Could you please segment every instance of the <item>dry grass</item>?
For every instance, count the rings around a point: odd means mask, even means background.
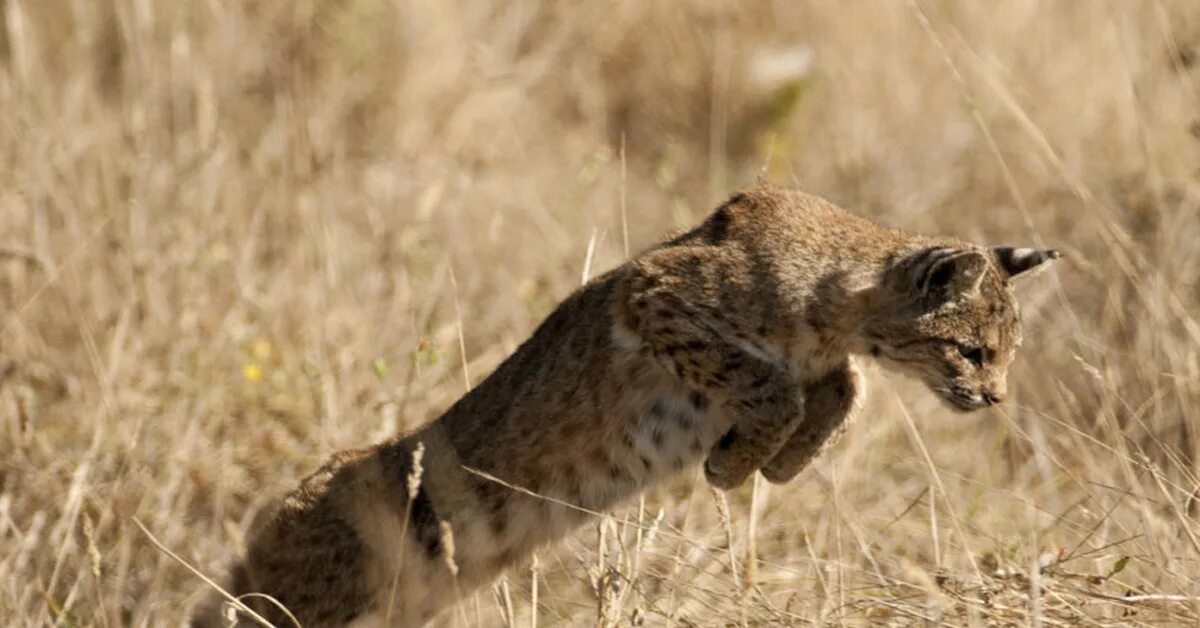
[[[447,619],[447,624],[749,624],[1144,625],[1200,622],[1197,411],[1200,405],[1200,11],[1193,2],[773,2],[615,3],[343,0],[0,1],[0,615],[19,625],[151,625],[176,623],[205,585],[149,543],[133,517],[203,572],[216,575],[237,547],[253,510],[337,448],[364,443],[429,419],[492,368],[590,270],[614,265],[667,230],[687,225],[762,169],[894,225],[994,242],[1051,244],[1069,252],[1067,262],[1021,288],[1028,339],[1011,377],[1012,402],[998,411],[952,416],[916,385],[873,371],[870,407],[846,439],[792,485],[730,493],[727,510],[692,475],[586,530]],[[788,51],[812,55],[808,73],[763,78],[762,65]]]

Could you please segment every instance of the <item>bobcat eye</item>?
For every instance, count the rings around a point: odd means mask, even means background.
[[[977,367],[982,366],[985,358],[985,349],[978,347],[972,347],[959,344],[957,348],[960,355]]]

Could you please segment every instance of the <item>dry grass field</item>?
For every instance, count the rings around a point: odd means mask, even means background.
[[[216,577],[239,548],[254,511],[338,449],[372,442],[433,418],[506,356],[573,287],[671,230],[686,227],[756,176],[803,187],[887,224],[987,242],[1057,246],[1068,258],[1020,287],[1027,340],[1010,377],[1010,403],[975,415],[953,415],[919,385],[869,367],[869,407],[844,440],[789,486],[745,486],[720,503],[694,472],[593,524],[444,618],[444,625],[989,625],[1082,626],[1196,625],[1200,618],[1200,5],[1191,0],[1130,2],[772,1],[610,2],[439,0],[0,0],[0,621],[8,625],[114,626],[178,625],[207,585],[154,544],[136,522],[198,571]]]

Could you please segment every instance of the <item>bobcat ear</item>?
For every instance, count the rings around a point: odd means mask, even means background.
[[[1063,255],[1059,251],[1051,249],[1040,250],[1031,248],[995,247],[993,251],[1000,268],[1007,273],[1009,278],[1018,276],[1050,260],[1059,258]]]
[[[973,250],[957,250],[940,248],[926,251],[924,255],[929,259],[924,263],[917,286],[919,293],[924,296],[936,295],[951,299],[977,291],[987,269],[988,261],[983,253]]]

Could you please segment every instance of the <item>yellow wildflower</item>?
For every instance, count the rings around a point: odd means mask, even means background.
[[[257,364],[252,363],[244,365],[242,372],[245,379],[252,382],[257,382],[262,380],[263,376],[263,368]]]

